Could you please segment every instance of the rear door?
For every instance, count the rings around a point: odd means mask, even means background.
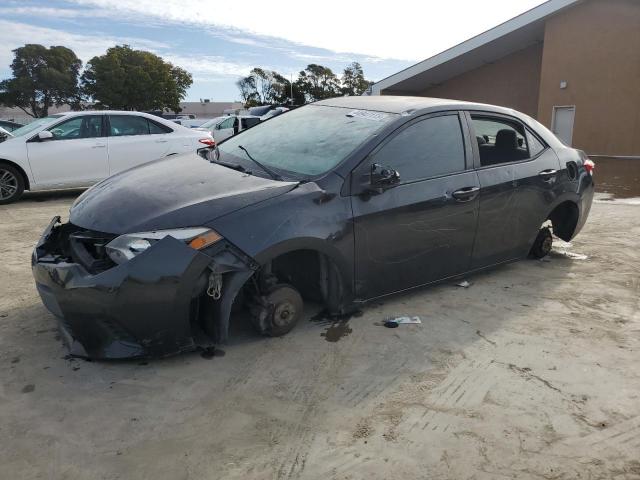
[[[77,187],[87,186],[107,177],[109,173],[107,151],[107,140],[104,136],[104,115],[79,115],[62,121],[47,129],[53,134],[53,138],[43,141],[39,141],[37,136],[27,142],[27,151],[30,165],[36,183],[39,187],[54,188]]]
[[[526,255],[553,201],[553,191],[559,166],[555,153],[536,135],[516,118],[495,114],[470,112],[467,116],[472,134],[475,139],[474,148],[476,165],[480,186],[478,227],[473,255],[472,268],[479,268],[522,257]]]
[[[170,153],[172,137],[172,130],[165,126],[138,115],[108,115],[109,124],[108,151],[110,175],[146,162],[159,159]]]
[[[463,138],[463,125],[457,111],[418,118],[393,134],[368,157],[352,174],[352,205],[355,229],[355,270],[357,295],[363,298],[370,298],[428,283],[464,272],[469,268],[477,220],[479,183],[476,172],[472,169],[471,150]],[[367,188],[373,164],[396,170],[400,177],[398,183],[377,193]]]

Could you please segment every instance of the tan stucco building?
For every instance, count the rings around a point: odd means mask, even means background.
[[[552,0],[461,44],[382,80],[373,86],[372,93],[386,95],[413,95],[449,98],[497,104],[525,112],[550,128],[564,141],[593,155],[622,156],[640,156],[640,0]]]

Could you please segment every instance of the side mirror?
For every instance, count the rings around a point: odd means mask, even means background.
[[[49,131],[45,130],[42,131],[37,134],[39,141],[45,141],[53,139],[54,137],[53,133]]]
[[[370,178],[370,184],[374,189],[380,193],[386,188],[388,188],[396,184],[400,181],[400,174],[394,169],[390,167],[386,167],[376,163],[371,165]]]

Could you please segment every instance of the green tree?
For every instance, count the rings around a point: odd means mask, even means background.
[[[246,107],[271,104],[286,104],[291,103],[291,82],[282,75],[275,71],[271,71],[256,67],[252,69],[249,75],[238,80],[236,84],[240,92],[241,97]],[[294,98],[297,90],[294,87]]]
[[[361,66],[358,62],[354,62],[344,69],[341,81],[342,84],[341,91],[343,95],[361,95],[368,89],[372,82],[366,80]]]
[[[82,63],[71,49],[61,46],[52,46],[48,48],[38,44],[28,44],[14,50],[14,59],[11,66],[13,76],[0,82],[0,103],[9,107],[18,107],[32,117],[47,117],[49,107],[56,105],[70,104],[75,108],[80,108],[80,91],[78,85],[78,78]]]
[[[81,78],[83,92],[96,102],[96,108],[107,108],[127,110],[162,110],[166,108],[176,112],[180,111],[179,102],[186,97],[187,89],[192,85],[192,77],[190,73],[165,61],[160,57],[150,52],[139,50],[134,50],[127,45],[110,47],[104,55],[93,57],[89,62]]]
[[[330,68],[315,64],[309,64],[304,71],[300,72],[298,80],[296,82],[301,92],[303,92],[307,101],[316,101],[337,96],[341,93],[339,79]]]
[[[240,79],[236,82],[236,85],[240,91],[240,94],[245,107],[250,107],[260,105],[260,101],[259,96],[256,89],[255,80],[254,76],[248,76]]]

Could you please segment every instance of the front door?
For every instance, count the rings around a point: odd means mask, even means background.
[[[371,298],[431,282],[465,272],[469,267],[477,220],[479,183],[475,171],[468,169],[466,158],[471,156],[465,145],[459,114],[455,113],[435,115],[418,119],[394,134],[373,152],[352,174],[353,189],[352,206],[354,218],[356,295],[363,299]],[[400,180],[376,192],[368,188],[371,169],[374,164],[397,171]]]
[[[565,145],[571,147],[572,145],[572,141],[575,113],[575,107],[571,106],[566,107],[564,106],[554,106],[553,110],[552,131]]]
[[[37,137],[27,142],[27,150],[29,161],[37,187],[56,188],[79,187],[87,186],[109,176],[107,149],[107,141],[104,136],[103,123],[103,115],[79,115],[63,121],[47,129],[53,134],[53,138],[40,142]]]
[[[214,138],[216,142],[220,142],[234,135],[235,133],[234,126],[237,121],[237,117],[231,116],[217,125],[214,131]]]

